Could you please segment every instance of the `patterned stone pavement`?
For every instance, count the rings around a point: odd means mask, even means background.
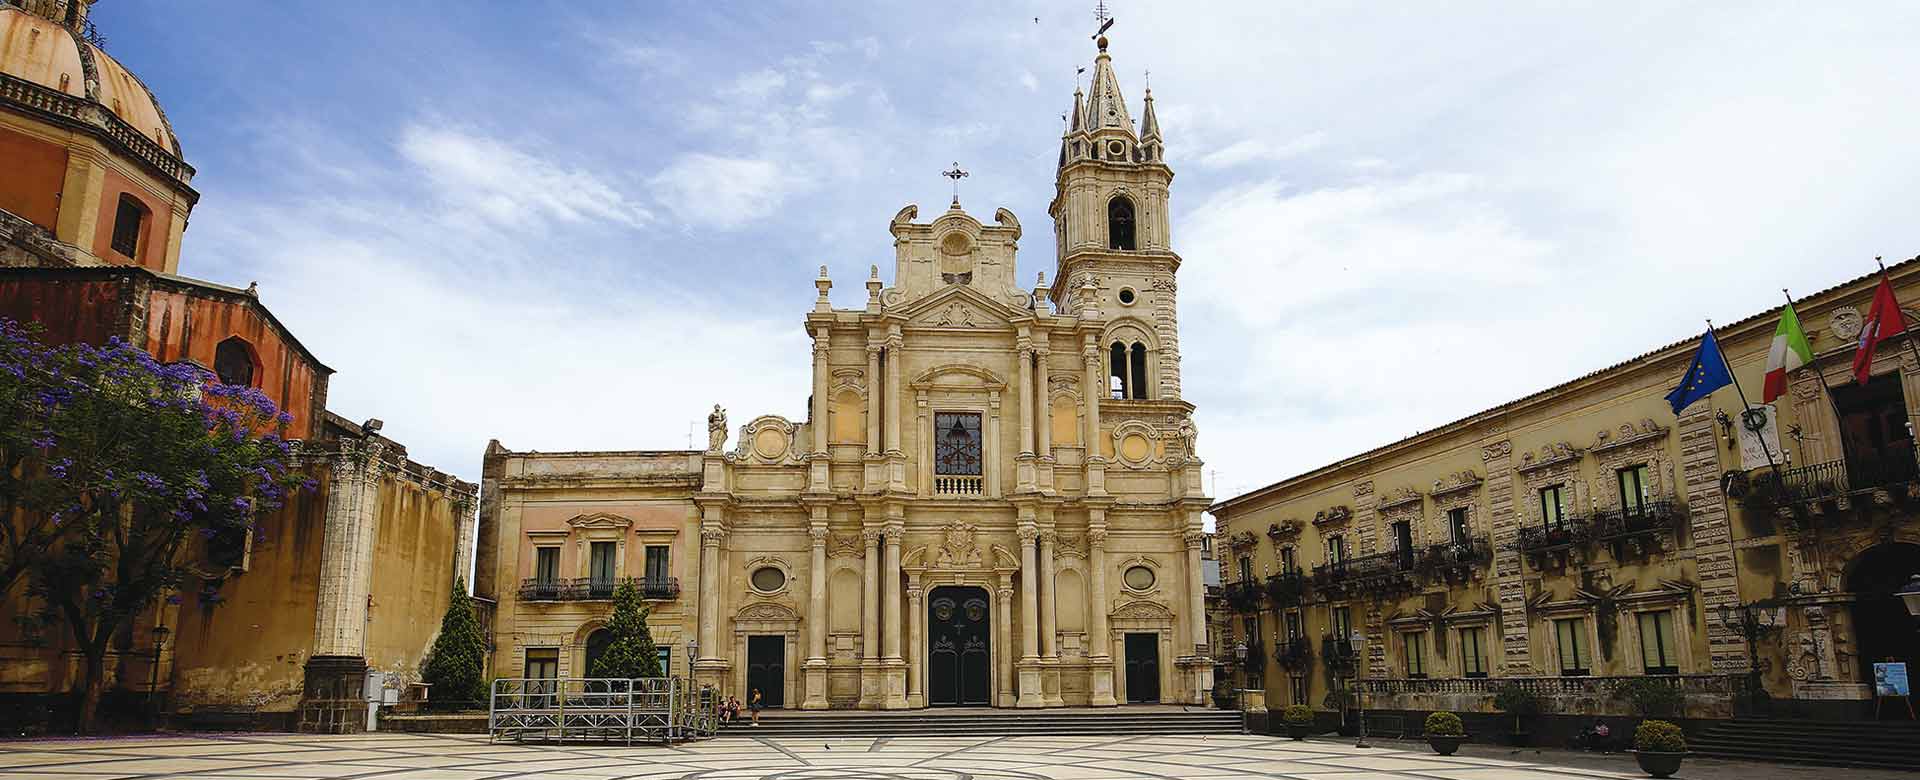
[[[108,780],[114,778],[379,778],[383,780],[505,780],[513,778],[711,780],[1151,780],[1155,778],[1409,778],[1415,780],[1573,780],[1642,777],[1629,756],[1592,757],[1480,747],[1449,758],[1437,757],[1419,743],[1387,742],[1365,750],[1330,738],[1301,742],[1251,736],[881,738],[877,739],[725,738],[674,746],[554,745],[489,744],[484,737],[463,735],[385,734],[334,736],[275,734],[225,734],[0,742],[0,779]],[[1679,776],[1684,780],[1757,780],[1840,776],[1852,780],[1914,777],[1904,773],[1824,769],[1691,759]]]

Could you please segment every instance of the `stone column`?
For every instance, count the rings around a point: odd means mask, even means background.
[[[702,555],[701,559],[698,625],[700,659],[713,661],[722,659],[719,638],[719,602],[724,575],[721,564],[721,544],[725,536],[723,511],[716,507],[707,507],[701,530]]]
[[[1203,533],[1198,530],[1190,530],[1184,536],[1187,548],[1187,578],[1189,631],[1192,638],[1193,656],[1206,656],[1208,649],[1207,623],[1204,598],[1205,592],[1202,556]],[[1190,529],[1196,524],[1189,524]]]
[[[1039,655],[1038,595],[1039,575],[1036,546],[1037,530],[1031,523],[1022,523],[1018,530],[1022,552],[1021,586],[1022,604],[1021,624],[1022,648],[1018,707],[1043,707],[1041,662]]]
[[[900,440],[900,395],[902,391],[900,376],[901,354],[903,350],[903,338],[895,333],[887,341],[886,348],[885,431],[884,435],[887,455],[902,455]]]
[[[997,680],[996,707],[1015,707],[1013,645],[1011,624],[1013,589],[1009,579],[1003,575],[1000,585],[996,590],[997,603],[993,615],[993,630],[997,646],[995,662]]]
[[[1116,704],[1111,656],[1111,640],[1109,624],[1109,599],[1105,553],[1107,534],[1104,522],[1104,511],[1096,509],[1090,512],[1089,550],[1090,588],[1091,605],[1089,618],[1091,678],[1090,694],[1092,706],[1112,706]]]
[[[882,698],[879,674],[879,571],[881,564],[879,548],[881,532],[878,528],[862,531],[864,546],[863,570],[864,578],[862,639],[863,645],[861,672],[861,708],[878,707]]]
[[[1034,409],[1031,400],[1033,396],[1033,350],[1023,344],[1019,352],[1019,382],[1023,398],[1020,407],[1020,455],[1031,456],[1034,452]]]
[[[889,709],[902,709],[906,707],[906,676],[905,663],[902,657],[902,643],[901,542],[904,529],[903,524],[897,521],[890,521],[884,530],[884,567],[882,573],[882,632],[885,697],[883,706]]]
[[[907,653],[907,706],[913,708],[926,706],[924,692],[924,671],[925,623],[926,611],[923,603],[924,591],[917,577],[909,582],[907,593],[909,614],[908,618],[909,628]]]
[[[868,343],[867,348],[867,369],[865,379],[865,387],[867,395],[867,442],[866,451],[869,456],[879,455],[882,451],[881,424],[882,418],[881,399],[885,391],[880,369],[880,358],[884,346],[877,343]]]
[[[805,692],[801,709],[827,709],[828,663],[826,656],[826,638],[829,619],[827,600],[827,561],[825,544],[828,534],[824,507],[816,509],[814,519],[809,529],[811,540],[811,556],[809,573],[809,604],[806,619],[808,630],[808,644],[805,665]]]
[[[376,439],[342,439],[340,453],[330,460],[331,481],[325,510],[323,544],[314,628],[314,650],[303,668],[303,701],[324,702],[358,698],[363,690],[367,668],[365,647],[369,616],[368,598],[372,577],[372,557],[377,528],[378,489],[384,447]],[[301,730],[318,730],[320,723],[343,719],[349,723],[364,723],[364,709],[357,715],[330,707],[332,716],[299,723]]]
[[[1084,440],[1086,464],[1086,491],[1088,495],[1100,496],[1106,494],[1104,483],[1104,457],[1101,453],[1101,432],[1099,405],[1101,400],[1108,392],[1105,376],[1102,371],[1101,351],[1099,345],[1090,343],[1083,347],[1082,353],[1085,370],[1083,393],[1084,415]]]
[[[814,361],[813,396],[811,404],[813,453],[826,453],[828,445],[830,368],[829,363],[829,330],[823,326],[816,333],[814,343]]]
[[[1044,461],[1050,461],[1052,457],[1051,438],[1051,407],[1049,401],[1049,372],[1048,363],[1050,352],[1043,347],[1035,351],[1036,374],[1032,395],[1037,421],[1036,426],[1037,443],[1035,452]],[[1050,480],[1042,478],[1043,485],[1050,484]]]
[[[1044,658],[1057,660],[1057,607],[1055,589],[1054,561],[1056,534],[1050,530],[1040,533],[1038,538],[1039,578],[1039,602],[1040,642],[1041,654]]]

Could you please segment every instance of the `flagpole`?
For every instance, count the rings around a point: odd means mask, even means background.
[[[1820,367],[1820,352],[1809,344],[1810,360],[1809,366],[1818,378],[1834,412],[1836,423],[1842,417],[1835,398],[1832,393],[1831,387],[1825,380],[1824,373]],[[1794,301],[1788,289],[1782,288],[1789,308],[1793,307]],[[1801,331],[1804,335],[1804,326]]]
[[[1900,311],[1896,297],[1895,302],[1895,313],[1899,315],[1902,323],[1902,335],[1917,361],[1920,361],[1920,346],[1916,345],[1909,331],[1904,312]],[[1891,288],[1891,284],[1881,256],[1876,256],[1876,263],[1878,267],[1883,281]]]
[[[1746,414],[1752,409],[1737,378],[1737,375],[1719,342],[1716,335],[1713,342],[1731,381],[1735,387],[1743,408],[1739,425],[1746,426]],[[1753,431],[1781,488],[1786,489],[1784,475],[1761,431]],[[1715,330],[1710,319],[1706,320],[1710,335]]]

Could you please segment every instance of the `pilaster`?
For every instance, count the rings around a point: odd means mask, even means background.
[[[812,509],[813,517],[808,530],[811,542],[809,578],[809,606],[806,618],[808,642],[807,653],[803,668],[804,680],[804,693],[800,708],[807,710],[828,709],[828,672],[829,662],[826,656],[826,637],[829,620],[827,601],[827,568],[826,543],[828,532],[825,507],[816,505]]]
[[[1091,606],[1089,615],[1090,651],[1088,660],[1091,665],[1090,702],[1092,706],[1113,706],[1117,704],[1114,688],[1109,620],[1109,597],[1107,586],[1106,542],[1107,538],[1104,509],[1094,508],[1089,511],[1089,530],[1088,534]]]
[[[1019,693],[1016,706],[1023,708],[1043,707],[1041,662],[1038,639],[1038,569],[1036,544],[1038,532],[1030,517],[1023,517],[1018,529],[1021,546],[1021,591],[1022,603],[1021,624],[1022,654],[1019,666]]]
[[[879,549],[881,529],[870,528],[861,532],[865,554],[863,560],[863,590],[862,659],[860,671],[860,707],[864,709],[880,707],[884,697],[880,678],[879,637],[879,570],[882,564]]]

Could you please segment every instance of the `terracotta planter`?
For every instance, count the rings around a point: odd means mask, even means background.
[[[1633,751],[1638,765],[1653,778],[1667,778],[1677,771],[1680,767],[1684,758],[1690,754],[1689,752],[1664,752],[1642,751]]]
[[[1431,735],[1424,735],[1430,746],[1438,755],[1447,756],[1453,755],[1458,749],[1460,745],[1470,738],[1466,735]]]
[[[1313,727],[1311,723],[1294,723],[1290,722],[1285,724],[1286,735],[1295,741],[1301,741],[1311,733]]]

